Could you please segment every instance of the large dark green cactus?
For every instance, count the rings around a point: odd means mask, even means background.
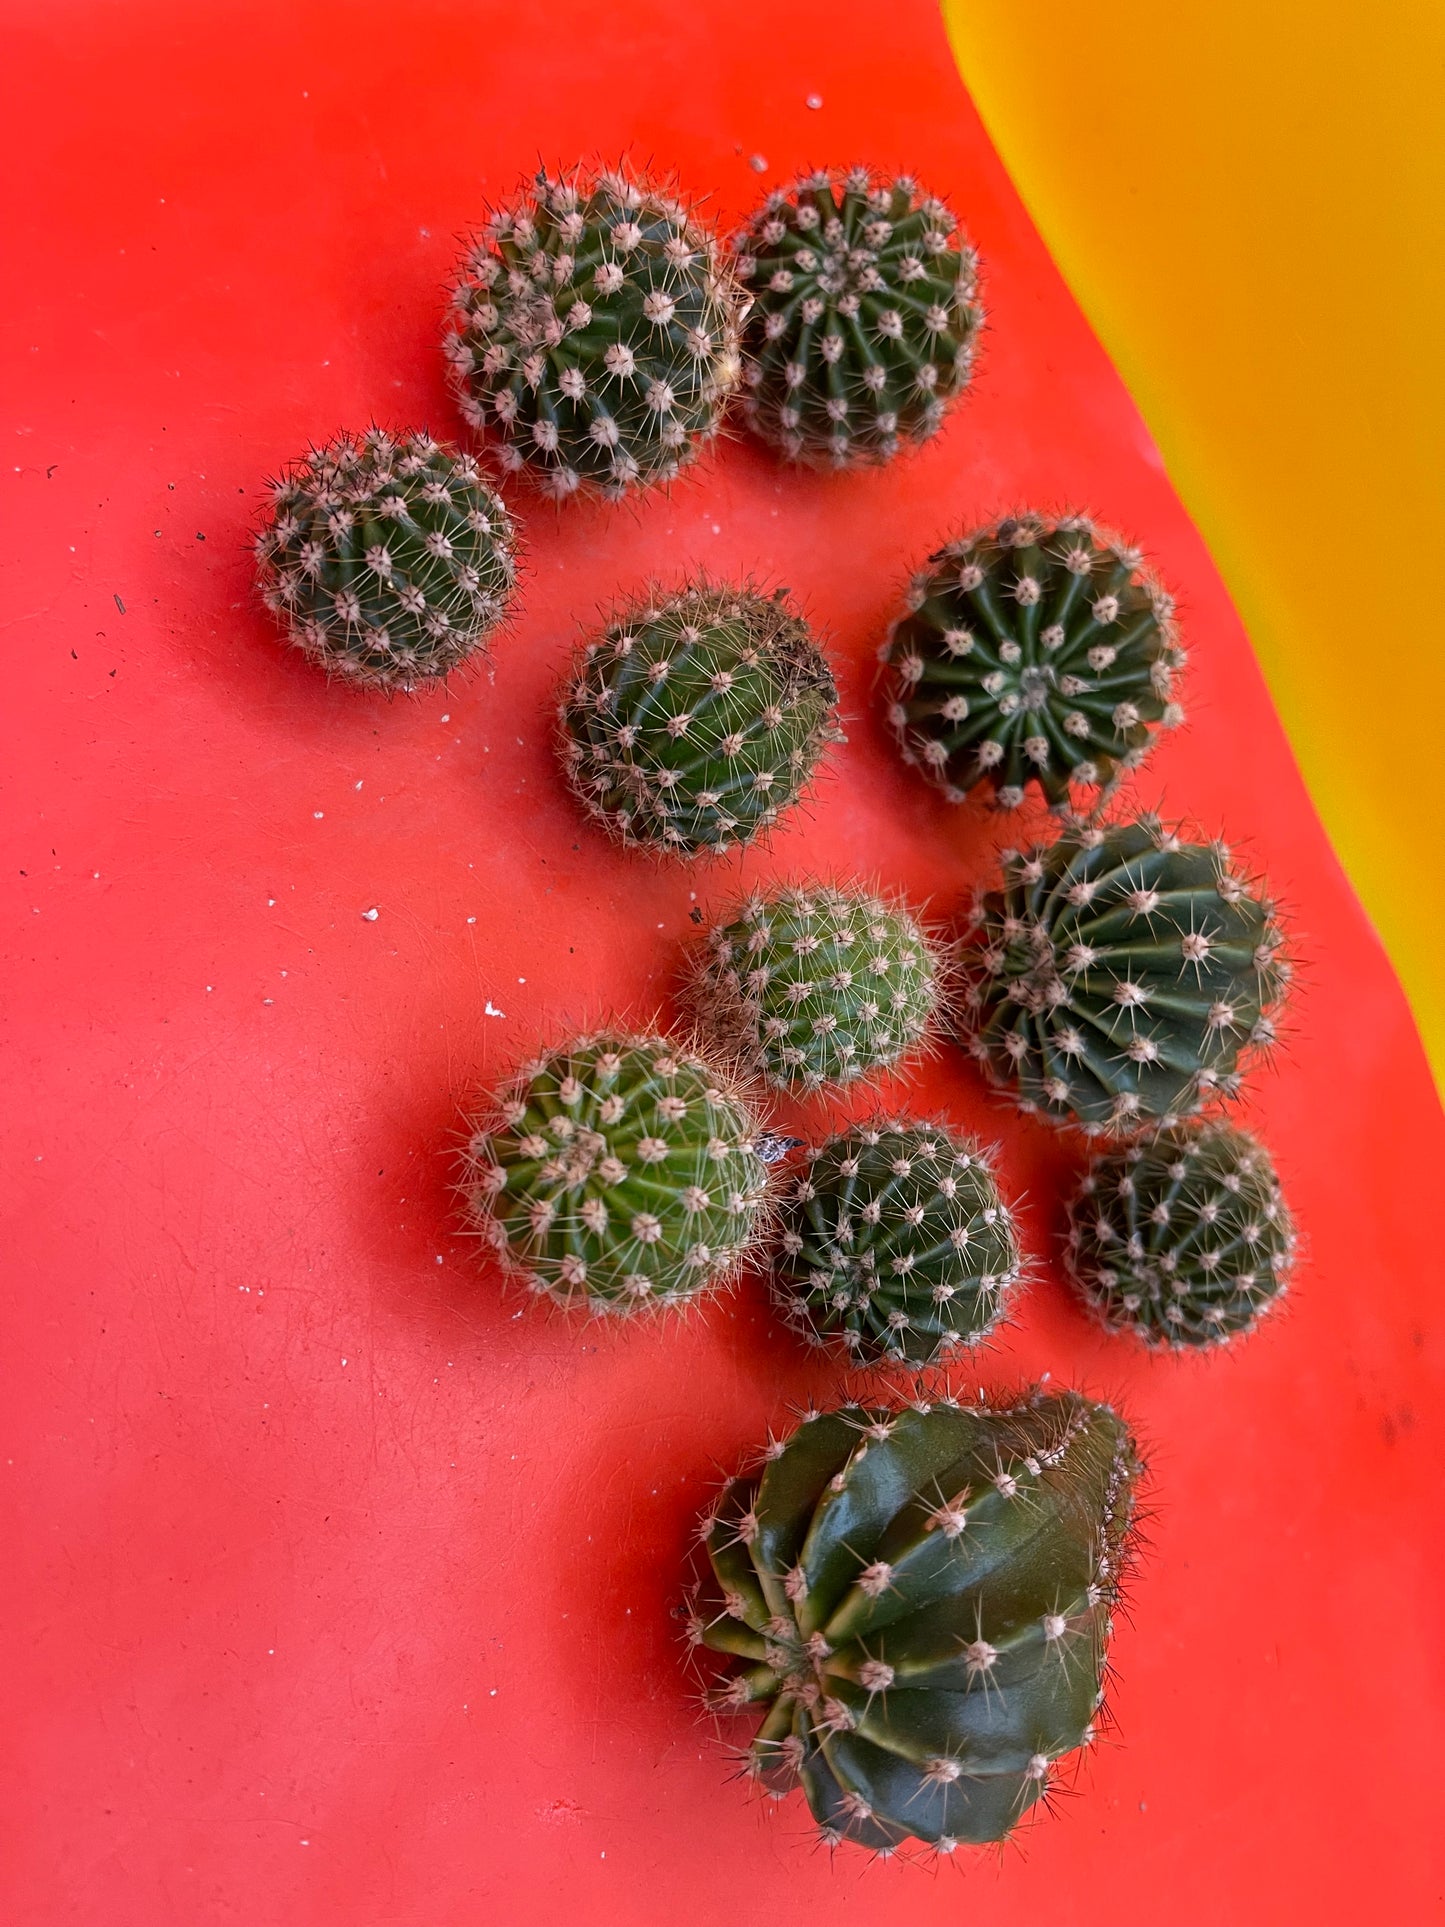
[[[852,1362],[928,1364],[984,1339],[1004,1312],[1006,1295],[1021,1273],[1017,1231],[982,1148],[940,1123],[877,1121],[852,1127],[810,1152],[806,1168],[785,1187],[779,1209],[779,1254],[773,1274],[774,1291],[788,1319],[813,1342],[842,1348]]]
[[[1211,1347],[1248,1331],[1283,1295],[1296,1250],[1295,1228],[1268,1153],[1251,1135],[1222,1120],[1165,1129],[1142,1143],[1108,1151],[1094,1161],[1069,1207],[1066,1259],[1070,1274],[1107,1328],[1130,1330],[1153,1346]]]
[[[888,460],[903,447],[932,437],[970,378],[982,310],[976,299],[977,256],[958,235],[955,215],[906,176],[888,183],[858,167],[845,174],[815,173],[770,196],[735,244],[738,273],[754,299],[744,332],[744,415],[756,432],[795,462],[840,468]]]
[[[316,448],[272,485],[272,517],[256,539],[258,577],[265,602],[283,625],[291,642],[330,675],[359,687],[403,692],[444,677],[481,649],[504,614],[516,583],[515,528],[501,500],[483,479],[474,460],[416,432],[394,436],[374,427],[361,436],[344,435]]]
[[[461,266],[447,348],[463,412],[470,425],[500,438],[502,463],[559,499],[584,489],[615,497],[636,486],[671,480],[717,431],[725,404],[740,375],[739,328],[743,303],[716,240],[667,188],[615,172],[561,179],[541,174],[520,205],[495,211]]]
[[[759,1231],[768,1182],[757,1116],[727,1070],[664,1036],[603,1032],[582,1037],[529,1063],[470,1126],[463,1187],[472,1224],[531,1290],[570,1308],[622,1314],[683,1303],[734,1275]]]
[[[624,607],[586,648],[564,689],[558,711],[560,752],[571,786],[587,807],[620,842],[685,857],[722,852],[768,829],[799,796],[827,745],[839,740],[836,685],[807,624],[789,609],[784,590],[769,598],[740,587],[701,582]]]
[[[702,1578],[689,1604],[688,1635],[695,1649],[726,1656],[730,1669],[711,1689],[717,1711],[759,1709],[764,1717],[746,1758],[751,1774],[777,1796],[800,1784],[824,1837],[890,1852],[911,1838],[943,1851],[1002,1839],[1049,1787],[1057,1760],[1090,1740],[1100,1704],[1112,1609],[1118,1594],[1138,1462],[1130,1432],[1111,1409],[1070,1393],[1032,1397],[1009,1409],[966,1408],[948,1401],[896,1411],[855,1405],[811,1416],[751,1474],[734,1480],[702,1523]]]
[[[1108,828],[1069,830],[1051,845],[1004,854],[1003,887],[981,895],[974,911],[972,939],[960,953],[964,986],[959,1018],[970,1049],[994,1081],[1012,1090],[1022,1109],[1090,1130],[1126,1131],[1193,1113],[1213,1094],[1233,1095],[1251,1056],[1274,1040],[1274,1018],[1289,976],[1275,904],[1233,867],[1224,845],[1188,843],[1151,816]]]
[[[1030,514],[1013,516],[943,547],[912,582],[907,613],[895,624],[886,647],[888,713],[905,758],[958,802],[978,783],[990,783],[1001,807],[1018,808],[1033,781],[1052,805],[1067,803],[1074,787],[1101,785],[1144,762],[1154,726],[1172,727],[1183,719],[1172,686],[1185,657],[1174,630],[1172,599],[1142,568],[1140,555],[1078,516],[1054,520]]]

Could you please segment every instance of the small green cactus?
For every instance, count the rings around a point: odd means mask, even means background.
[[[982,1149],[938,1123],[878,1121],[852,1127],[810,1152],[807,1168],[784,1191],[780,1207],[780,1251],[773,1287],[788,1321],[819,1345],[840,1346],[859,1365],[893,1362],[925,1366],[986,1338],[1003,1313],[1006,1294],[1021,1275],[1021,1254],[1015,1225]]]
[[[860,167],[845,174],[815,173],[770,197],[735,242],[738,275],[755,299],[744,330],[744,415],[752,429],[791,460],[812,466],[850,467],[889,460],[905,445],[924,442],[940,429],[948,406],[968,385],[982,312],[976,298],[977,258],[949,209],[906,176],[887,184]]]
[[[568,780],[581,801],[622,843],[685,857],[720,853],[753,840],[798,799],[826,746],[841,739],[837,724],[837,691],[830,669],[804,621],[788,608],[785,590],[767,598],[746,588],[695,582],[619,610],[583,654],[559,701],[560,749]]]
[[[672,480],[717,432],[725,405],[740,376],[739,329],[744,304],[716,239],[666,187],[616,171],[559,178],[541,174],[518,206],[495,210],[461,266],[446,347],[463,414],[472,427],[500,437],[502,462],[560,500],[581,489],[614,498],[635,487]]]
[[[855,887],[843,888],[817,883],[756,893],[709,933],[707,945],[696,961],[689,996],[700,1024],[773,1088],[799,1092],[847,1083],[894,1063],[926,1042],[941,1004],[945,973],[943,953],[908,910]]]
[[[1224,845],[1187,843],[1151,815],[1111,827],[1068,830],[1049,846],[1003,854],[1003,888],[983,894],[975,905],[973,939],[960,956],[964,986],[959,1016],[971,1051],[994,1081],[1013,1090],[1021,1109],[1060,1122],[1076,1121],[1088,1132],[1126,1132],[1193,1113],[1213,1094],[1234,1095],[1250,1053],[1270,1044],[1288,975],[1280,923],[1274,903],[1234,869]]]
[[[1186,660],[1175,633],[1172,599],[1141,567],[1140,555],[1078,516],[1055,520],[1025,513],[968,535],[939,549],[912,583],[906,614],[894,625],[884,651],[888,713],[904,756],[957,803],[979,783],[989,783],[1003,808],[1021,807],[1028,784],[1035,781],[1051,805],[1067,804],[1075,786],[1103,786],[1146,760],[1154,726],[1174,727],[1184,714],[1173,698],[1174,676]]]
[[[1068,1209],[1067,1269],[1107,1328],[1129,1330],[1156,1347],[1207,1347],[1249,1331],[1284,1295],[1297,1244],[1293,1223],[1268,1153],[1254,1138],[1226,1121],[1211,1121],[1162,1131],[1139,1144],[1108,1151],[1095,1160]]]
[[[568,1307],[612,1315],[683,1304],[733,1276],[762,1230],[768,1175],[758,1119],[736,1080],[716,1064],[667,1037],[606,1031],[583,1036],[525,1066],[497,1098],[495,1111],[472,1122],[465,1156],[463,1189],[470,1222],[531,1290]]]
[[[1057,1759],[1092,1741],[1140,1460],[1128,1430],[1112,1410],[1071,1393],[1033,1396],[1009,1409],[967,1408],[948,1400],[897,1410],[858,1406],[809,1415],[784,1443],[770,1445],[760,1470],[734,1480],[700,1524],[702,1578],[688,1604],[688,1637],[695,1652],[724,1655],[730,1668],[708,1695],[715,1712],[761,1710],[762,1722],[745,1758],[749,1774],[778,1799],[800,1784],[824,1838],[891,1853],[912,1838],[940,1852],[1002,1840],[1052,1783]]]
[[[359,437],[346,434],[315,448],[271,485],[271,517],[255,543],[262,596],[298,649],[330,675],[363,688],[402,692],[439,680],[481,650],[505,611],[516,585],[515,528],[501,500],[482,478],[475,461],[418,432],[392,435],[374,427]]]

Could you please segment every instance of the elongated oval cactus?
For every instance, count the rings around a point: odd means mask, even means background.
[[[688,1633],[694,1649],[726,1656],[730,1669],[709,1695],[717,1711],[758,1709],[764,1717],[746,1758],[750,1773],[777,1798],[800,1784],[825,1839],[891,1852],[912,1838],[940,1851],[1003,1839],[1050,1786],[1056,1761],[1093,1738],[1139,1463],[1129,1431],[1113,1411],[1072,1393],[1033,1397],[1010,1409],[965,1408],[947,1401],[897,1411],[855,1405],[811,1416],[751,1474],[734,1480],[701,1523],[702,1578],[689,1604]]]
[[[870,1072],[891,1066],[926,1042],[939,1009],[945,972],[942,952],[908,910],[863,890],[815,883],[755,893],[709,933],[706,948],[699,954],[687,992],[700,1024],[774,1088],[802,1091],[849,1083]]]
[[[1069,1207],[1066,1253],[1068,1271],[1108,1329],[1127,1329],[1155,1347],[1215,1346],[1250,1330],[1284,1295],[1296,1248],[1294,1225],[1269,1156],[1257,1139],[1227,1122],[1211,1121],[1162,1131],[1139,1144],[1108,1151],[1095,1160]]]
[[[500,437],[502,462],[559,499],[585,489],[615,498],[633,487],[671,480],[717,432],[725,403],[740,378],[739,329],[744,303],[716,239],[666,187],[616,171],[562,178],[541,174],[518,206],[495,210],[461,266],[446,347],[464,416],[472,426]]]
[[[1172,727],[1183,719],[1172,690],[1185,658],[1176,636],[1171,598],[1142,568],[1140,555],[1078,516],[1055,520],[1029,514],[1011,517],[940,548],[912,583],[907,612],[893,627],[884,652],[888,713],[904,756],[956,803],[980,782],[991,785],[1001,807],[1018,808],[1033,781],[1052,805],[1066,804],[1075,787],[1108,784],[1118,773],[1138,767],[1148,754],[1154,726]]]
[[[360,687],[402,692],[441,679],[479,651],[502,618],[516,586],[515,529],[505,506],[480,475],[476,462],[420,433],[390,434],[375,427],[360,436],[344,434],[310,452],[272,485],[271,517],[256,541],[258,576],[264,599],[295,646],[330,675]]]
[[[907,444],[924,442],[941,428],[947,407],[969,384],[982,310],[976,298],[977,258],[949,208],[906,176],[885,184],[863,167],[844,174],[814,173],[770,196],[735,243],[739,276],[754,297],[744,334],[744,415],[752,428],[794,462],[842,468],[888,460]]]
[[[621,609],[586,649],[564,689],[559,706],[560,750],[570,784],[585,805],[620,842],[685,857],[721,853],[764,832],[798,798],[826,747],[839,739],[836,687],[831,672],[806,623],[788,608],[785,590],[767,598],[746,588],[698,582]]]
[[[1273,902],[1233,868],[1224,845],[1187,843],[1152,816],[1102,829],[1069,830],[1051,845],[1004,854],[1003,888],[982,894],[974,909],[972,942],[962,951],[961,1025],[973,1054],[994,1081],[1012,1090],[1022,1110],[1097,1131],[1125,1132],[1194,1113],[1211,1094],[1234,1095],[1251,1054],[1270,1044],[1288,975],[1281,925]]]
[[[664,1036],[605,1031],[579,1038],[525,1066],[497,1098],[494,1111],[472,1121],[465,1159],[464,1189],[470,1221],[531,1290],[562,1305],[608,1315],[683,1304],[734,1275],[761,1230],[768,1180],[756,1114],[734,1079],[716,1063]]]
[[[898,1361],[924,1366],[985,1338],[1002,1316],[1007,1293],[1021,1275],[1018,1234],[985,1154],[975,1142],[957,1136],[941,1123],[875,1121],[852,1127],[810,1152],[806,1169],[785,1187],[780,1207],[780,1251],[772,1283],[788,1321],[817,1344],[841,1347],[857,1365]]]

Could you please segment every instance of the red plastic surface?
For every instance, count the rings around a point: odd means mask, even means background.
[[[1439,1188],[1445,1132],[1398,989],[1324,842],[1230,606],[1122,390],[1067,298],[971,114],[926,1],[800,3],[747,25],[699,7],[255,2],[8,7],[8,153],[26,178],[8,245],[4,504],[7,1045],[4,1493],[22,1529],[7,1534],[3,1919],[12,1927],[340,1927],[674,1927],[806,1920],[1149,1927],[1427,1919],[1440,1894]],[[453,1229],[445,1152],[460,1098],[562,1023],[664,1006],[692,909],[751,879],[815,866],[861,870],[952,912],[1002,832],[979,811],[950,812],[896,765],[870,705],[873,653],[910,563],[957,523],[1030,501],[1083,503],[1140,536],[1179,591],[1193,653],[1189,727],[1160,751],[1145,792],[1243,839],[1297,911],[1306,961],[1290,1042],[1256,1101],[1309,1242],[1290,1310],[1232,1355],[1174,1363],[1097,1334],[1065,1293],[1050,1254],[1070,1147],[1001,1109],[952,1050],[901,1094],[998,1138],[1042,1268],[1011,1333],[964,1378],[1000,1387],[1041,1370],[1124,1398],[1154,1446],[1153,1540],[1117,1643],[1117,1734],[1087,1761],[1077,1793],[1003,1853],[923,1871],[813,1847],[800,1801],[770,1814],[750,1803],[692,1714],[669,1615],[680,1553],[709,1483],[792,1405],[837,1383],[770,1322],[756,1281],[682,1326],[599,1329],[522,1311]],[[669,499],[627,508],[524,506],[531,558],[525,609],[487,677],[393,706],[328,687],[280,648],[251,599],[245,539],[264,474],[315,436],[371,417],[456,430],[434,342],[454,233],[536,161],[624,149],[669,162],[730,221],[797,165],[860,156],[911,167],[957,202],[984,254],[993,327],[974,400],[921,458],[854,479],[790,477],[749,446],[730,446]],[[595,606],[650,574],[699,565],[789,582],[832,636],[852,723],[817,803],[766,851],[693,872],[622,857],[576,815],[548,754],[549,689]]]

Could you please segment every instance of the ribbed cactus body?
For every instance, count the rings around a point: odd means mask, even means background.
[[[1003,1202],[987,1158],[978,1146],[936,1123],[893,1123],[878,1121],[836,1135],[811,1153],[806,1168],[783,1191],[774,1290],[790,1322],[816,1343],[841,1347],[856,1364],[898,1361],[923,1366],[984,1338],[1002,1314],[1006,1294],[1021,1274],[1020,1246],[1011,1213]]]
[[[889,183],[856,168],[846,174],[816,173],[771,196],[735,242],[739,275],[754,301],[744,331],[744,414],[752,428],[792,460],[815,466],[845,467],[888,460],[907,444],[925,441],[941,427],[948,404],[967,387],[982,313],[976,298],[977,258],[949,209],[906,177]]]
[[[714,434],[739,375],[740,295],[714,238],[668,190],[618,172],[564,180],[539,174],[532,194],[516,207],[495,211],[464,261],[456,288],[447,350],[466,420],[500,438],[502,462],[559,498],[587,489],[613,498],[638,485],[671,480]]]
[[[693,1645],[727,1657],[731,1669],[710,1694],[717,1710],[760,1709],[763,1721],[748,1755],[751,1773],[778,1797],[800,1785],[825,1838],[889,1852],[912,1838],[940,1850],[1001,1840],[1050,1785],[1055,1761],[1092,1738],[1138,1463],[1129,1431],[1110,1409],[1067,1393],[1034,1397],[1010,1410],[970,1409],[946,1401],[898,1411],[856,1406],[808,1417],[755,1473],[735,1480],[702,1524],[704,1575],[689,1609]]]
[[[942,959],[930,938],[909,911],[860,889],[814,884],[769,890],[752,896],[710,933],[690,991],[700,1022],[775,1088],[802,1091],[848,1082],[891,1065],[926,1040],[942,994]]]
[[[1139,1144],[1110,1151],[1095,1160],[1069,1208],[1067,1263],[1071,1275],[1108,1328],[1130,1330],[1154,1346],[1200,1347],[1218,1344],[1251,1329],[1284,1293],[1295,1250],[1294,1225],[1268,1153],[1251,1135],[1223,1121],[1163,1131]]]
[[[724,851],[767,830],[801,793],[825,748],[838,739],[836,687],[827,663],[804,621],[789,610],[784,592],[768,598],[741,588],[703,584],[621,610],[582,655],[559,704],[560,750],[570,783],[584,804],[623,843],[687,857]]]
[[[1282,931],[1273,903],[1234,869],[1223,845],[1186,843],[1152,817],[1099,830],[1070,831],[1050,845],[1005,855],[1003,888],[982,895],[975,909],[973,937],[961,956],[965,990],[959,1013],[972,1052],[994,1081],[1011,1089],[1023,1109],[1094,1131],[1124,1131],[1194,1113],[1211,1094],[1233,1095],[1250,1052],[1273,1041],[1274,1016],[1287,980]]]
[[[501,500],[482,478],[475,461],[415,432],[396,436],[374,428],[361,436],[343,435],[310,453],[272,485],[271,518],[256,540],[258,578],[265,602],[284,627],[291,642],[329,674],[361,687],[407,690],[444,677],[480,649],[505,612],[516,583],[515,528]]]
[[[957,802],[979,783],[990,783],[1002,807],[1017,808],[1034,781],[1052,805],[1066,803],[1075,786],[1101,785],[1145,760],[1154,725],[1174,726],[1183,716],[1173,697],[1174,676],[1185,660],[1174,630],[1172,599],[1141,567],[1140,556],[1077,517],[1054,520],[1031,514],[1012,517],[940,548],[913,582],[907,612],[893,628],[885,650],[887,711],[905,757]]]
[[[529,1288],[567,1306],[614,1314],[680,1304],[734,1274],[759,1230],[769,1173],[757,1145],[759,1122],[742,1092],[722,1068],[665,1037],[607,1032],[586,1036],[529,1064],[498,1097],[494,1111],[473,1121],[466,1157],[465,1190],[471,1220],[508,1266],[521,1273]]]

